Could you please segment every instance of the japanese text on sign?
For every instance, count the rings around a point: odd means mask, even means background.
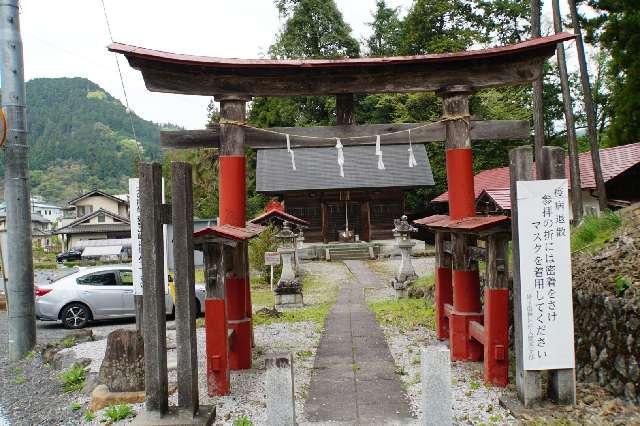
[[[552,179],[554,180],[518,181],[517,186],[522,322],[523,332],[523,358],[525,370],[537,370],[575,368],[570,247],[568,191],[568,183],[566,179]]]

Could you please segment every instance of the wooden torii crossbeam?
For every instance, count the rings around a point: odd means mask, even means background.
[[[425,125],[421,123],[384,124],[331,126],[311,127],[282,127],[266,128],[267,132],[250,127],[245,129],[245,146],[257,149],[284,148],[283,134],[318,137],[327,139],[314,139],[290,137],[291,148],[332,147],[336,144],[334,138],[341,138],[343,146],[362,145],[374,145],[377,139],[370,135],[399,132],[405,130],[416,128],[411,133],[413,143],[426,143],[446,141],[446,125],[442,121]],[[489,140],[520,140],[529,138],[532,133],[528,122],[523,120],[488,120],[486,121],[471,121],[471,139],[476,141]],[[185,149],[192,148],[218,148],[220,144],[220,125],[215,125],[211,129],[201,130],[179,130],[161,131],[161,148]],[[407,144],[407,131],[384,136],[381,142],[385,145]],[[348,139],[356,136],[360,139]]]
[[[211,130],[162,133],[164,147],[219,147],[219,200],[220,225],[246,226],[245,147],[264,148],[284,148],[283,134],[270,134],[246,126],[246,103],[256,96],[311,96],[336,95],[337,127],[271,129],[279,133],[308,134],[326,139],[293,138],[293,147],[332,146],[335,138],[343,138],[343,144],[373,144],[373,139],[348,140],[347,135],[373,135],[400,130],[413,124],[354,126],[353,93],[434,92],[443,100],[443,121],[416,130],[414,144],[445,140],[450,216],[456,220],[475,216],[472,164],[471,140],[528,138],[530,133],[523,122],[470,122],[469,101],[471,94],[480,89],[529,83],[541,75],[543,62],[555,53],[556,45],[575,37],[570,33],[561,33],[506,46],[464,52],[396,57],[311,60],[231,59],[175,54],[116,43],[109,45],[109,51],[124,54],[132,68],[140,70],[148,90],[159,92],[212,96],[220,103],[221,125]],[[475,260],[467,258],[467,239],[451,231],[452,244],[459,246],[453,252],[451,274],[455,288],[450,316],[450,344],[455,360],[480,360],[482,353],[470,345],[470,321],[480,315],[474,311],[480,306],[478,269]],[[215,394],[214,370],[251,368],[251,334],[245,326],[249,317],[222,325],[234,330],[235,336],[226,364],[226,338],[207,346],[208,371],[211,394]],[[242,267],[220,271],[225,280],[214,285],[234,288],[224,300],[225,308],[236,313],[251,312],[250,292],[247,260],[247,245],[238,245],[232,259]],[[406,143],[407,135],[401,133],[384,139],[384,143]],[[501,305],[496,308],[502,315],[508,306]],[[517,360],[522,361],[521,348],[517,348]],[[451,279],[436,285],[453,285]],[[211,338],[208,326],[207,339]]]

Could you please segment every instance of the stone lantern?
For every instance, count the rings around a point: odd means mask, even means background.
[[[396,244],[401,254],[401,261],[395,276],[391,281],[391,285],[396,291],[396,298],[404,298],[408,297],[408,287],[410,283],[414,281],[417,277],[411,261],[411,249],[415,244],[411,239],[410,234],[418,230],[407,222],[407,216],[404,215],[399,219],[394,220],[395,227],[393,231],[397,237]]]
[[[303,303],[302,285],[295,272],[296,234],[292,232],[287,221],[284,221],[282,230],[276,236],[280,241],[280,245],[278,249],[282,260],[282,273],[275,289],[275,303],[276,307],[302,307]]]

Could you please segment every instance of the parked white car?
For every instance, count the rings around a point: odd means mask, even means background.
[[[95,267],[85,268],[45,285],[35,287],[36,317],[44,321],[61,321],[65,327],[75,329],[85,327],[89,321],[129,317],[135,316],[132,268],[128,265],[106,265]],[[203,284],[196,284],[196,310],[197,314],[204,312],[205,288]],[[165,304],[167,315],[174,314],[174,305],[173,300],[166,288]]]

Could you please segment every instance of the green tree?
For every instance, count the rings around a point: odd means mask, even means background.
[[[378,0],[376,3],[376,10],[373,15],[373,21],[367,24],[372,28],[372,34],[366,41],[366,48],[368,56],[391,56],[396,55],[401,41],[401,22],[398,16],[398,8],[389,8],[384,0]]]
[[[359,55],[359,43],[350,35],[351,27],[343,21],[342,15],[333,0],[276,0],[275,3],[281,17],[287,19],[274,44],[270,47],[269,52],[273,57],[282,58],[321,58],[344,57],[355,57]]]
[[[588,4],[598,12],[597,16],[587,20],[587,42],[599,42],[610,54],[608,72],[611,83],[611,91],[609,101],[609,110],[611,118],[607,133],[611,145],[620,145],[634,142],[640,139],[640,98],[638,94],[640,90],[640,9],[636,0],[590,0]]]
[[[401,53],[408,55],[430,53],[452,52],[465,50],[475,43],[488,41],[483,28],[483,17],[479,10],[475,7],[474,2],[463,0],[415,0],[409,12],[403,22],[401,48]]]

